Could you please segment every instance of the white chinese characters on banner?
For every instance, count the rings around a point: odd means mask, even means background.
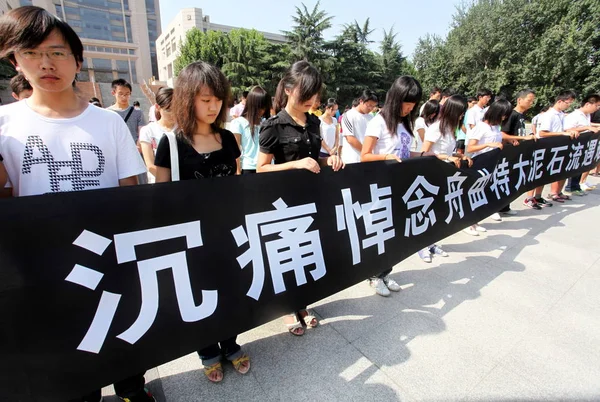
[[[352,254],[353,266],[361,262],[361,254],[360,241],[356,224],[357,220],[362,218],[366,235],[371,236],[362,240],[362,249],[366,249],[372,246],[377,245],[378,252],[379,256],[385,252],[385,241],[389,240],[395,237],[395,232],[393,221],[391,195],[391,187],[378,188],[377,184],[370,184],[371,201],[362,205],[352,200],[352,194],[350,189],[341,189],[343,205],[336,205],[336,211],[337,227],[338,231],[348,230]]]
[[[529,183],[539,179],[543,176],[543,161],[545,154],[546,149],[538,149],[534,151],[532,158],[533,158],[531,164],[531,168],[528,179],[529,179]]]
[[[487,185],[491,178],[491,175],[487,169],[483,169],[478,171],[481,177],[479,177],[467,192],[472,212],[473,211],[482,206],[488,204],[487,195],[486,197],[485,190]]]
[[[195,305],[187,263],[186,251],[174,253],[144,260],[137,261],[142,297],[140,313],[131,327],[116,337],[134,345],[151,327],[157,315],[159,303],[159,295],[157,273],[163,270],[171,270],[173,276],[178,304],[182,320],[186,322],[196,322],[208,317],[215,312],[218,302],[218,292],[214,290],[202,290],[202,304]],[[203,246],[199,220],[185,223],[114,235],[115,247],[118,265],[137,260],[135,246],[177,238],[186,237],[187,250]],[[77,349],[98,354],[105,340],[122,295],[103,291],[95,316],[86,334]],[[104,274],[86,267],[76,265],[65,280],[91,289],[95,290]],[[85,229],[73,244],[100,255],[104,253],[112,241]]]
[[[559,173],[562,171],[562,167],[564,162],[564,155],[560,156],[559,153],[567,150],[569,146],[566,145],[558,147],[551,148],[552,158],[547,166],[547,170],[550,175],[554,175]]]
[[[569,153],[569,161],[565,170],[569,171],[577,169],[581,166],[581,158],[583,154],[584,145],[580,143],[572,144],[571,145],[572,152]]]
[[[437,195],[439,192],[439,187],[431,184],[426,180],[424,176],[419,175],[406,192],[402,198],[406,204],[409,212],[414,209],[420,209],[416,212],[413,212],[406,218],[405,237],[419,235],[425,232],[428,228],[436,223],[436,214],[432,207],[434,199],[431,195]],[[424,196],[426,191],[430,196]]]
[[[460,172],[456,172],[454,175],[447,178],[448,192],[445,196],[445,200],[448,204],[449,209],[449,213],[445,221],[447,224],[450,223],[454,216],[454,212],[458,213],[459,218],[464,218],[464,213],[462,201],[462,196],[464,193],[462,186],[467,177],[460,174]]]
[[[584,154],[584,160],[582,164],[584,166],[590,166],[594,162],[594,158],[598,141],[598,139],[593,139],[588,142],[588,144],[587,148]]]
[[[492,183],[490,189],[495,193],[498,200],[502,199],[501,190],[506,196],[510,195],[509,178],[510,171],[508,162],[507,162],[506,158],[503,158],[502,162],[498,163],[494,170],[492,177]]]
[[[515,190],[518,191],[523,185],[527,183],[528,179],[528,177],[526,173],[525,172],[525,167],[527,167],[531,164],[529,160],[523,160],[523,154],[519,154],[519,161],[513,165],[513,170],[518,168],[519,172],[519,177],[517,182],[515,186]]]
[[[319,231],[307,231],[309,227],[314,221],[313,217],[307,216],[317,212],[315,203],[307,204],[289,208],[281,198],[272,203],[276,210],[246,215],[246,230],[240,226],[231,231],[238,247],[249,242],[249,247],[237,260],[242,270],[252,262],[253,274],[252,283],[247,293],[248,297],[259,300],[265,281],[265,265],[263,257],[261,237],[277,234],[279,238],[265,243],[271,277],[275,294],[286,291],[283,274],[289,272],[294,272],[296,283],[299,287],[307,283],[306,272],[306,267],[314,266],[310,273],[315,282],[325,276],[326,270]]]

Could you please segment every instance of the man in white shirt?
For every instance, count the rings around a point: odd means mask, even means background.
[[[580,108],[568,114],[564,119],[564,130],[573,129],[580,133],[586,131],[598,132],[600,129],[600,125],[591,123],[591,114],[595,113],[600,107],[600,94],[590,94],[584,98]],[[585,195],[585,191],[591,191],[597,187],[585,182],[589,173],[587,172],[582,175],[579,174],[570,178],[566,189],[573,194],[578,195]]]
[[[577,95],[573,90],[567,90],[559,93],[553,106],[545,113],[540,116],[539,123],[539,135],[541,138],[557,136],[568,136],[572,139],[577,138],[580,134],[575,130],[565,130],[563,125],[564,111],[568,109],[574,101]],[[570,200],[570,197],[562,193],[566,180],[561,180],[551,184],[551,193],[548,195],[551,201],[562,203],[566,200]]]
[[[361,153],[368,122],[373,118],[371,112],[378,103],[378,97],[371,91],[366,89],[358,99],[358,104],[354,107],[346,112],[342,117],[343,139],[342,154],[342,161],[346,164],[353,163],[357,163],[361,161]]]
[[[488,104],[491,99],[492,95],[491,89],[483,88],[478,90],[476,97],[478,102],[471,108],[467,111],[466,122],[467,135],[468,137],[477,124],[479,122],[483,120],[484,113],[484,109]]]

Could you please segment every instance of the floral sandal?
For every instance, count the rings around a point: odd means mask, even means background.
[[[204,373],[209,380],[210,381],[216,383],[221,382],[223,378],[223,370],[222,366],[220,362],[217,362],[217,363],[207,366],[204,367]],[[212,376],[213,373],[217,373],[219,374],[215,377]]]
[[[231,361],[232,364],[234,369],[239,373],[243,375],[247,373],[250,369],[250,360],[249,356],[245,353],[244,353],[239,357]],[[245,366],[244,363],[248,363]]]
[[[297,314],[293,313],[285,317],[291,317],[293,316],[296,321],[293,323],[288,324],[288,323],[284,324],[287,326],[288,330],[292,335],[297,336],[303,336],[305,331],[301,321],[298,318]]]
[[[308,328],[314,328],[318,326],[319,325],[319,321],[318,320],[312,311],[308,310],[299,310],[298,314],[300,318]]]

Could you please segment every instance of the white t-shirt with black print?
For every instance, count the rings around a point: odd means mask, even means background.
[[[60,192],[88,190],[119,186],[119,180],[144,173],[146,169],[130,133],[122,118],[116,113],[90,105],[77,117],[63,119],[47,118],[33,111],[27,104],[27,100],[0,107],[0,153],[4,158],[4,162],[13,190],[13,196],[26,196]]]

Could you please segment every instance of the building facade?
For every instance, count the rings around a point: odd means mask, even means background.
[[[130,82],[139,83],[158,75],[156,40],[161,31],[159,0],[0,0],[0,14],[18,6],[31,5],[42,7],[65,21],[76,31],[84,44],[84,62],[81,71],[78,75],[80,81],[109,82],[118,78],[123,78]]]
[[[163,32],[156,41],[158,66],[158,73],[159,81],[165,82],[172,87],[174,83],[174,64],[175,60],[179,54],[178,48],[185,40],[186,35],[189,30],[195,27],[204,32],[211,30],[224,32],[226,33],[239,28],[236,27],[211,23],[209,16],[202,13],[202,9],[198,8],[185,8],[180,11]],[[268,41],[276,43],[285,43],[287,39],[283,35],[265,32],[261,32]]]

